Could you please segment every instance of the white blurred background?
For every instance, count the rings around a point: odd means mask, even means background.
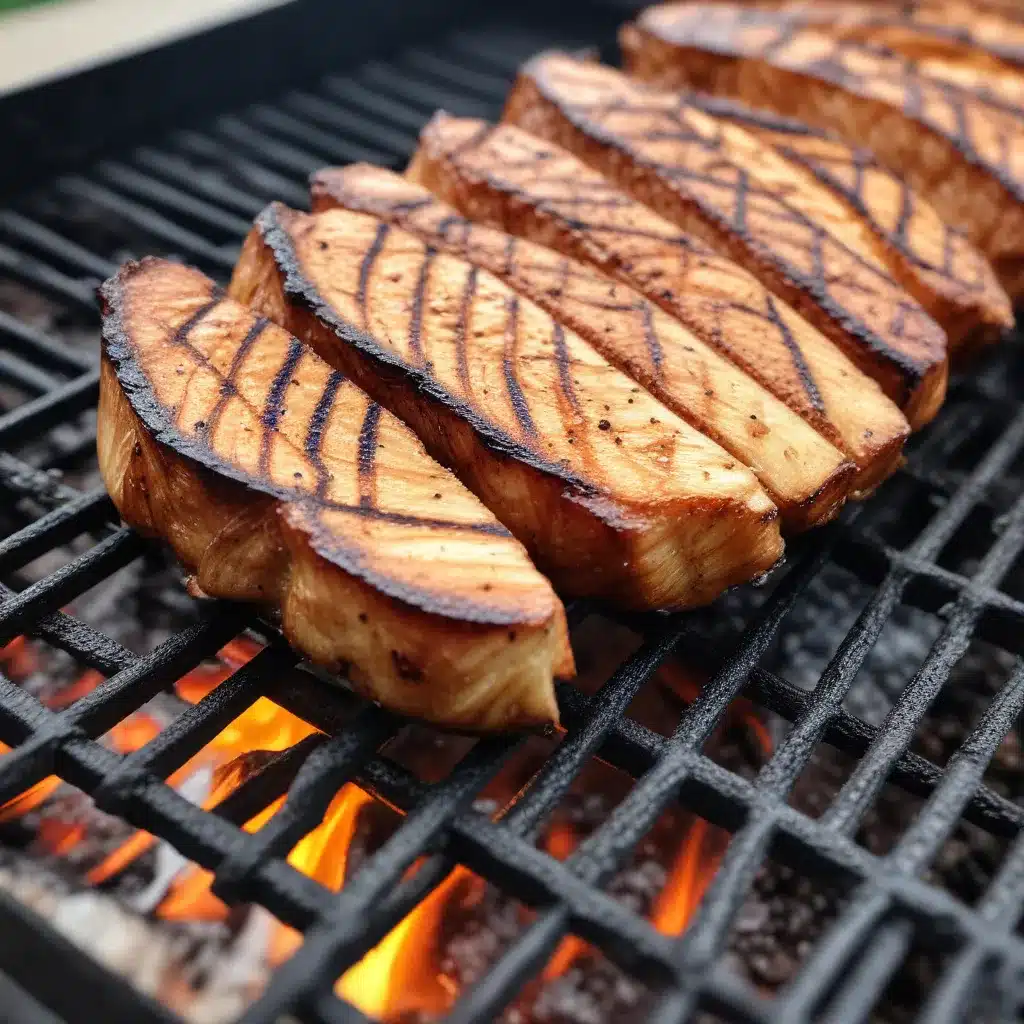
[[[171,40],[255,11],[282,5],[290,0],[0,0],[0,95],[51,79]]]

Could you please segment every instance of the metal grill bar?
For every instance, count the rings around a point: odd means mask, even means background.
[[[93,359],[80,352],[68,348],[59,341],[49,337],[42,332],[14,318],[6,313],[0,312],[0,336],[7,352],[16,351],[31,358],[44,369],[59,373],[77,373],[92,367]]]
[[[225,900],[258,902],[306,937],[243,1020],[269,1024],[290,1013],[317,1021],[366,1020],[331,991],[340,976],[462,864],[538,912],[480,982],[461,993],[447,1019],[460,1024],[497,1019],[568,934],[577,934],[659,993],[653,1021],[684,1021],[703,1009],[735,1022],[867,1020],[913,942],[924,939],[952,956],[950,968],[920,1015],[928,1022],[960,1020],[980,984],[1010,991],[1014,972],[1024,969],[1024,939],[1015,931],[1024,907],[1024,809],[983,784],[984,769],[1024,705],[1024,670],[1020,663],[944,770],[910,750],[913,737],[971,641],[981,638],[1023,655],[1024,599],[1001,589],[1024,549],[1024,500],[998,488],[1018,471],[1024,448],[1024,414],[1007,382],[1011,356],[953,391],[947,412],[916,447],[908,468],[887,492],[898,502],[901,484],[946,503],[904,548],[877,534],[870,504],[796,546],[798,556],[668,738],[626,718],[629,703],[670,656],[689,658],[704,641],[692,616],[624,620],[645,634],[644,645],[590,698],[566,683],[557,690],[566,734],[518,800],[494,821],[473,809],[473,800],[516,752],[514,739],[483,740],[440,782],[427,784],[379,752],[402,723],[301,669],[277,637],[245,611],[215,604],[199,622],[141,658],[62,611],[61,606],[139,556],[143,542],[112,522],[112,506],[100,492],[78,494],[44,473],[0,452],[0,488],[42,510],[37,520],[0,540],[0,572],[10,573],[83,534],[97,538],[90,549],[21,591],[0,587],[0,642],[27,631],[108,676],[96,689],[65,710],[51,711],[0,675],[0,739],[16,748],[0,761],[0,802],[54,773],[91,794],[99,806],[159,836],[214,875],[214,891]],[[48,198],[98,212],[156,248],[188,257],[222,276],[230,270],[249,218],[270,198],[306,205],[305,175],[327,160],[365,159],[394,164],[409,152],[423,119],[435,107],[494,117],[517,63],[546,44],[579,45],[578,36],[505,30],[465,33],[291,92],[278,103],[263,103],[59,180]],[[757,870],[769,858],[849,883],[852,897],[789,986],[772,1001],[720,962],[724,945]],[[734,835],[696,917],[681,937],[666,936],[603,891],[667,806],[679,803]],[[0,375],[29,397],[0,416],[0,446],[16,449],[30,437],[67,427],[95,403],[98,378],[91,358],[55,337],[0,313],[0,336],[13,352],[0,359]],[[74,227],[28,205],[0,212],[0,272],[94,324],[93,288],[123,251],[95,253]],[[166,778],[262,695],[321,730],[265,764],[211,812],[195,807],[165,783]],[[789,617],[829,562],[843,566],[874,590],[811,693],[804,692],[763,664]],[[319,823],[338,788],[352,781],[404,813],[404,821],[336,895],[287,864],[287,852]],[[135,753],[117,756],[96,738],[253,624],[271,640],[269,646]],[[870,726],[843,708],[843,701],[898,606],[911,605],[944,620],[939,636],[880,727]],[[562,863],[537,848],[537,839],[580,771],[597,757],[635,776],[635,785],[606,821]],[[969,907],[922,876],[961,819],[1014,841],[1003,867],[976,906]],[[794,724],[753,782],[711,760],[703,748],[733,700],[742,694]],[[885,780],[926,799],[922,811],[888,856],[875,856],[852,839]],[[794,784],[823,741],[859,759],[822,819],[812,819],[786,802]],[[979,510],[1001,518],[975,569],[943,563],[943,553]],[[948,464],[986,432],[992,437],[965,472]],[[283,795],[283,808],[255,835],[240,827]]]

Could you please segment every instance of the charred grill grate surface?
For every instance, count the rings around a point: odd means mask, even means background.
[[[99,807],[159,836],[215,875],[218,895],[260,904],[306,936],[244,1018],[246,1024],[272,1024],[290,1011],[303,1020],[364,1020],[331,992],[335,978],[371,948],[460,863],[537,910],[537,916],[482,980],[460,994],[448,1021],[494,1021],[570,931],[655,989],[658,1024],[689,1020],[703,1010],[729,1021],[865,1021],[912,946],[922,943],[944,957],[945,970],[917,1018],[931,1024],[966,1019],[983,991],[1007,1019],[1021,1010],[1024,941],[1017,929],[1024,906],[1024,808],[984,783],[985,769],[1024,706],[1024,589],[1018,564],[1024,544],[1024,406],[1020,405],[1021,345],[1011,341],[978,371],[956,384],[942,417],[914,444],[908,465],[872,502],[793,546],[788,565],[756,601],[739,602],[740,630],[670,737],[658,735],[625,716],[632,697],[675,651],[707,652],[707,627],[726,610],[630,622],[647,640],[592,697],[567,684],[558,690],[566,734],[517,803],[499,822],[473,809],[473,799],[514,753],[515,739],[482,740],[442,782],[426,783],[377,751],[402,723],[311,676],[278,640],[133,755],[119,756],[97,742],[98,737],[249,626],[268,633],[244,608],[210,606],[199,623],[141,657],[61,610],[68,602],[144,554],[146,545],[117,521],[107,496],[46,472],[88,461],[97,380],[94,337],[94,285],[127,254],[173,253],[224,279],[250,220],[270,198],[305,205],[305,175],[325,163],[358,160],[401,166],[424,119],[438,106],[466,115],[496,116],[517,63],[544,46],[583,44],[578,35],[557,28],[466,31],[169,137],[65,177],[0,211],[0,277],[55,302],[63,312],[57,322],[0,312],[0,485],[4,503],[0,575],[15,584],[27,563],[79,536],[92,538],[86,551],[32,584],[0,588],[0,645],[25,632],[108,677],[92,692],[61,712],[52,710],[0,675],[0,739],[15,749],[0,759],[0,803],[53,773],[92,795]],[[795,870],[843,881],[852,895],[789,984],[771,999],[726,967],[721,952],[756,873],[768,855]],[[734,833],[696,918],[680,938],[664,936],[602,889],[673,800]],[[267,762],[212,814],[193,805],[163,781],[262,694],[323,731]],[[285,862],[290,847],[318,824],[333,794],[349,779],[406,813],[398,830],[335,896]],[[837,565],[859,577],[870,595],[810,691],[772,671],[771,653],[801,598],[823,572]],[[971,642],[996,644],[1018,660],[953,758],[940,766],[909,750],[919,724]],[[904,606],[935,616],[938,638],[880,726],[852,715],[843,702],[894,613]],[[535,835],[593,756],[633,774],[637,783],[604,823],[563,863],[537,849]],[[742,693],[791,724],[757,778],[744,780],[712,760],[702,748],[731,701]],[[1009,843],[1008,852],[985,893],[970,907],[924,876],[962,819]],[[886,779],[925,802],[888,854],[871,854],[855,836]],[[790,794],[815,751],[827,743],[850,756],[855,768],[823,814],[813,819],[792,805]],[[287,791],[287,805],[256,835],[239,826]],[[589,34],[611,27],[608,11],[591,21]],[[953,557],[967,532],[971,557]]]

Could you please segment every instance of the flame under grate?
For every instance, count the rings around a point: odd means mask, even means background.
[[[28,307],[0,315],[0,517],[0,646],[28,634],[104,678],[68,707],[49,706],[0,673],[0,740],[13,749],[0,760],[0,805],[54,775],[89,794],[99,808],[159,837],[213,876],[216,896],[261,906],[306,937],[241,1018],[248,1024],[271,1024],[290,1012],[303,1020],[367,1020],[334,990],[336,980],[457,873],[468,871],[536,912],[481,975],[457,994],[446,1021],[496,1021],[571,934],[651,990],[648,1019],[664,1024],[712,1015],[725,1021],[867,1021],[906,959],[922,948],[943,964],[910,1018],[930,1022],[1012,1018],[1024,1004],[1024,851],[1022,794],[996,785],[988,766],[1008,741],[1024,702],[1024,417],[1020,344],[1014,340],[954,388],[941,418],[912,445],[908,465],[871,502],[791,547],[790,563],[765,588],[733,596],[714,609],[684,616],[629,619],[644,641],[593,694],[562,684],[558,696],[566,732],[506,812],[495,820],[474,801],[519,753],[516,739],[481,740],[441,778],[427,781],[380,750],[403,724],[296,667],[294,655],[246,610],[217,605],[152,651],[138,654],[62,608],[147,554],[144,542],[122,527],[89,467],[96,395],[94,284],[127,254],[174,253],[223,279],[251,218],[271,197],[304,206],[304,177],[323,163],[365,159],[398,167],[412,149],[420,123],[439,105],[462,114],[496,116],[516,63],[542,46],[585,42],[571,34],[508,28],[456,35],[165,139],[68,176],[0,211],[0,277],[56,302],[58,318]],[[773,997],[736,971],[724,954],[760,868],[771,857],[797,879],[819,875],[848,895]],[[695,813],[731,835],[698,909],[682,935],[661,929],[605,889],[669,807]],[[193,803],[165,781],[264,697],[318,730],[268,759],[211,812]],[[402,813],[401,822],[335,893],[288,862],[289,851],[317,826],[346,781]],[[269,639],[264,648],[137,748],[121,753],[97,740],[251,628]],[[1006,651],[1005,673],[939,764],[913,741],[972,644]],[[564,857],[538,841],[576,778],[597,757],[637,780],[604,820]],[[740,695],[785,723],[763,768],[746,776],[715,760],[707,744]],[[708,679],[667,736],[626,715],[635,695],[676,654],[704,667]],[[1004,843],[1005,853],[970,901],[937,882],[931,869],[963,822]],[[859,831],[887,785],[914,796],[916,810],[884,851],[859,842]],[[847,772],[812,815],[795,797],[814,756],[831,747],[847,756]],[[924,646],[885,672],[871,660],[902,615]],[[22,570],[75,540],[70,559],[30,579]],[[241,827],[287,794],[285,804],[254,834]],[[835,593],[857,594],[837,612]]]

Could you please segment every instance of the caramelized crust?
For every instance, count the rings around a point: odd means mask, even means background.
[[[573,671],[564,612],[550,585],[530,563],[524,549],[454,477],[430,459],[408,429],[282,329],[230,300],[198,271],[156,259],[127,264],[102,290],[104,317],[98,439],[99,468],[123,519],[141,532],[167,540],[206,595],[260,603],[279,612],[288,640],[318,663],[345,669],[367,695],[398,711],[452,727],[476,730],[544,727],[558,722],[551,675]]]
[[[905,175],[947,222],[960,229],[987,255],[1012,299],[1024,291],[1024,122],[1012,111],[974,90],[922,73],[901,56],[800,27],[786,11],[747,8],[729,4],[672,3],[651,8],[622,30],[620,40],[629,72],[663,86],[686,86],[730,97],[800,119],[872,150],[888,169]]]
[[[554,53],[533,58],[521,71],[506,107],[506,120],[567,149],[683,229],[697,235],[741,264],[833,341],[903,409],[914,428],[932,419],[943,401],[948,374],[945,333],[892,276],[870,232],[828,190],[738,126],[717,121],[675,94],[634,83],[612,68]]]
[[[777,511],[751,472],[617,371],[584,342],[486,271],[430,248],[410,234],[372,217],[338,210],[308,216],[275,204],[261,215],[245,246],[231,286],[231,293],[289,329],[414,429],[431,453],[454,468],[568,593],[602,597],[633,607],[684,607],[709,602],[727,587],[768,570],[782,553]]]
[[[889,267],[900,282],[944,328],[955,351],[967,351],[999,339],[1014,324],[1012,305],[986,258],[966,238],[961,231],[946,224],[906,180],[886,170],[868,150],[848,144],[836,136],[796,120],[702,93],[688,93],[686,102],[720,120],[740,126],[792,162],[800,165],[864,222],[884,248]]]
[[[797,530],[820,524],[835,515],[852,483],[855,467],[843,455],[771,394],[639,293],[584,264],[549,249],[469,221],[419,185],[387,169],[359,164],[319,171],[312,179],[313,208],[318,211],[339,207],[369,214],[408,230],[429,245],[454,254],[493,273],[518,292],[536,302],[564,326],[578,333],[609,361],[642,385],[680,416],[752,469],[779,508],[786,529]]]
[[[438,115],[425,127],[409,175],[473,220],[535,241],[595,266],[639,291],[754,378],[831,441],[850,454],[859,467],[857,487],[867,491],[895,469],[908,428],[897,407],[832,344],[745,271],[634,200],[570,154],[511,125],[490,126],[483,122]]]

